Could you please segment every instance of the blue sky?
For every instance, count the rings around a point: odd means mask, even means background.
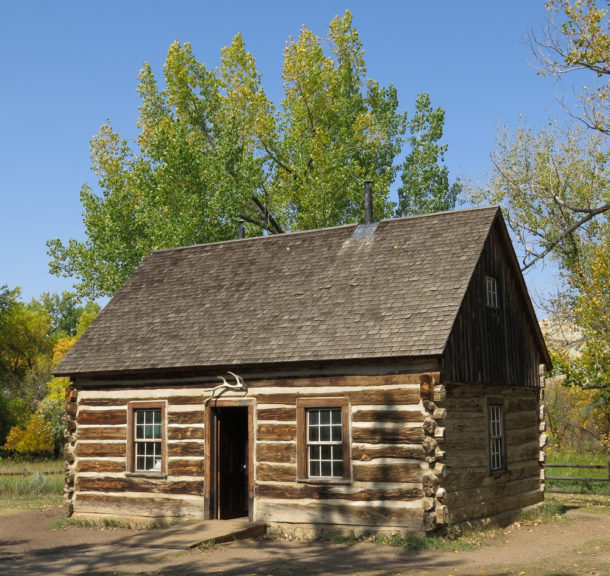
[[[96,184],[89,160],[89,140],[108,118],[120,134],[130,140],[137,135],[137,75],[144,61],[160,76],[169,45],[174,41],[191,42],[196,57],[212,68],[219,64],[220,50],[240,31],[262,74],[266,93],[278,104],[281,97],[282,49],[290,36],[296,37],[303,24],[323,37],[332,18],[349,8],[365,48],[368,75],[383,84],[396,84],[402,108],[412,113],[417,93],[429,92],[433,105],[446,109],[445,141],[449,146],[446,162],[452,175],[480,181],[489,168],[489,158],[498,124],[518,125],[521,115],[535,130],[563,114],[556,100],[560,89],[552,80],[537,77],[525,39],[530,27],[540,32],[545,20],[544,0],[478,1],[471,0],[419,1],[404,0],[291,2],[270,0],[196,2],[122,1],[87,2],[6,0],[0,5],[0,285],[21,286],[24,301],[44,293],[70,289],[73,281],[49,275],[45,241],[55,237],[84,239],[79,192],[83,183]],[[534,290],[545,284],[539,272],[526,278]]]

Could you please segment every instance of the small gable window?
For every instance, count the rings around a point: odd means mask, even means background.
[[[498,300],[497,281],[495,277],[489,276],[485,276],[486,301],[486,305],[491,308],[498,308]]]
[[[297,405],[298,475],[300,481],[338,482],[350,481],[351,477],[350,444],[349,439],[349,405],[346,398],[330,398],[328,399],[297,399]]]

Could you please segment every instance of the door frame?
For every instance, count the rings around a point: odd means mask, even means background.
[[[215,399],[205,408],[205,444],[204,453],[205,457],[204,490],[204,519],[218,519],[217,478],[218,456],[216,448],[217,421],[216,408],[244,407],[248,409],[247,439],[248,455],[248,519],[253,522],[254,478],[254,415],[255,403],[254,399]]]

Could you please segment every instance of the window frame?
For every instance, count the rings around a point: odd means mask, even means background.
[[[496,277],[491,275],[485,275],[485,285],[486,307],[496,310],[499,308],[499,300],[498,281]]]
[[[161,477],[167,477],[167,426],[166,413],[167,401],[134,401],[128,403],[127,426],[127,461],[126,463],[127,475],[132,476]],[[161,414],[161,470],[136,470],[136,445],[137,444],[135,431],[136,423],[136,412],[142,410],[160,410]]]
[[[349,401],[346,397],[334,398],[297,398],[297,416],[296,420],[297,428],[297,481],[318,484],[346,484],[352,482],[351,434],[350,406]],[[343,476],[309,476],[309,464],[308,415],[309,410],[337,409],[341,410]]]
[[[486,418],[488,454],[488,468],[490,476],[504,473],[508,471],[506,440],[505,413],[504,400],[499,398],[488,398],[486,405]],[[494,459],[500,457],[500,466],[494,466]],[[492,410],[497,410],[498,418],[492,418]],[[496,441],[500,442],[499,450],[496,450]],[[495,430],[492,430],[492,426],[495,421]]]

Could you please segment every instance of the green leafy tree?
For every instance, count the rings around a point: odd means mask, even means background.
[[[459,182],[449,183],[449,172],[447,167],[442,165],[448,146],[440,143],[443,133],[445,111],[441,108],[433,108],[428,94],[424,93],[417,96],[415,114],[408,123],[409,135],[407,140],[411,148],[403,164],[402,177],[402,185],[398,190],[399,203],[396,212],[399,217],[454,209],[462,186]]]
[[[33,300],[28,304],[20,302],[20,289],[9,290],[6,285],[0,288],[0,446],[6,443],[7,449],[15,450],[18,445],[27,453],[48,451],[48,439],[52,438],[52,450],[57,453],[61,446],[62,440],[60,431],[64,408],[59,385],[65,386],[67,382],[51,378],[52,367],[82,333],[99,311],[99,305],[90,302],[83,306],[79,305],[71,295],[65,293],[61,296],[45,293],[40,300]],[[37,436],[46,448],[37,449]],[[41,425],[46,432],[41,436]]]
[[[171,44],[165,64],[162,89],[148,64],[141,71],[138,91],[141,99],[136,145],[132,148],[106,122],[91,142],[92,166],[98,181],[98,190],[86,185],[80,190],[87,238],[82,242],[72,239],[65,243],[58,239],[48,241],[51,273],[76,278],[78,293],[92,298],[113,294],[150,250],[236,238],[239,221],[245,222],[248,234],[276,233],[356,222],[363,219],[363,181],[373,181],[375,214],[379,219],[394,213],[389,190],[400,168],[395,162],[402,149],[407,113],[401,112],[395,87],[382,87],[367,76],[364,51],[349,12],[332,20],[325,41],[306,28],[286,45],[282,72],[284,95],[278,110],[265,94],[261,76],[240,34],[221,53],[221,65],[213,72],[195,58],[189,44]],[[433,110],[433,129],[442,133],[443,111]],[[430,170],[435,159],[426,157],[422,170]],[[442,158],[447,146],[437,146],[435,158]],[[409,170],[417,171],[416,160]],[[430,137],[428,147],[436,145]]]
[[[389,199],[390,185],[397,174],[393,162],[400,150],[406,115],[398,112],[398,99],[395,87],[382,88],[372,80],[367,81],[363,46],[352,24],[351,14],[347,13],[341,18],[337,17],[331,22],[327,38],[330,53],[324,53],[321,39],[304,27],[297,40],[291,40],[285,48],[283,74],[285,95],[279,117],[279,139],[271,151],[273,192],[286,202],[289,211],[285,219],[291,229],[305,229],[332,226],[362,220],[363,210],[362,184],[367,178],[373,181],[375,190],[374,209],[379,217],[389,216],[394,211]]]
[[[610,411],[610,266],[610,155],[604,134],[573,125],[563,129],[554,124],[536,134],[526,127],[520,127],[514,133],[501,131],[492,158],[494,168],[486,186],[475,191],[474,198],[482,202],[494,202],[502,205],[509,224],[519,242],[523,269],[527,269],[548,258],[556,263],[560,271],[560,283],[557,294],[547,304],[547,312],[552,316],[554,324],[566,326],[569,332],[576,335],[571,341],[556,340],[551,347],[554,363],[565,384],[598,391],[590,397],[595,400],[595,409],[587,419],[601,426],[596,433],[600,441],[607,442],[608,427],[603,423]]]
[[[589,73],[590,82],[582,86],[580,94],[580,109],[576,109],[564,103],[566,111],[589,127],[604,134],[610,134],[610,24],[607,7],[600,7],[605,3],[594,0],[551,0],[546,3],[548,14],[548,23],[542,34],[538,37],[534,32],[530,32],[530,46],[540,65],[540,74],[563,78],[566,74],[578,71]]]

